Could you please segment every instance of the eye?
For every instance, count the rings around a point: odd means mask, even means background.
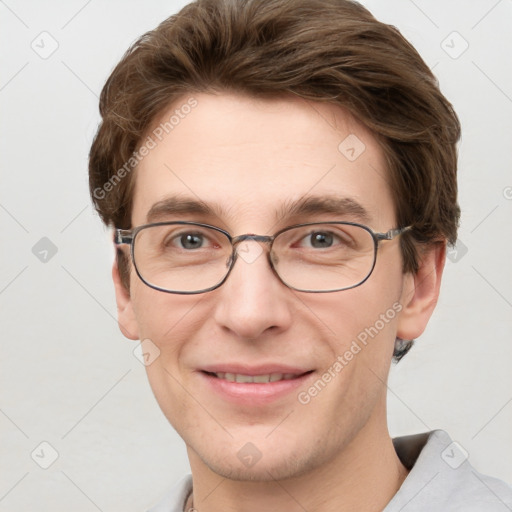
[[[176,233],[175,229],[164,237],[162,245],[165,250],[183,250],[190,251],[208,248],[212,246],[211,238],[205,233],[194,231],[183,231]]]
[[[334,237],[332,233],[324,232],[314,232],[309,235],[309,240],[308,241],[311,247],[318,248],[327,248],[332,246],[334,241]]]
[[[307,234],[301,238],[298,244],[299,247],[307,248],[322,249],[327,249],[331,248],[335,246],[339,247],[345,244],[344,240],[339,236],[331,231],[315,231]]]
[[[202,247],[205,240],[204,236],[202,234],[192,233],[187,233],[179,235],[179,237],[174,239],[173,242],[178,244],[181,248],[193,250],[194,249],[198,249]]]

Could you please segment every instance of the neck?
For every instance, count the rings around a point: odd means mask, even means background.
[[[193,493],[185,509],[200,512],[248,512],[282,510],[289,512],[302,512],[307,509],[322,512],[336,510],[340,512],[356,511],[375,512],[382,511],[396,493],[406,477],[408,472],[397,456],[385,425],[380,429],[370,421],[365,426],[342,451],[320,466],[304,474],[283,480],[255,481],[236,481],[225,478],[211,471],[189,447],[189,455],[193,479]]]

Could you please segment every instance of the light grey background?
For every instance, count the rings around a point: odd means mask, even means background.
[[[91,511],[141,511],[152,503],[189,468],[184,447],[161,413],[147,384],[144,367],[132,353],[138,344],[124,339],[117,328],[110,268],[113,254],[107,233],[92,210],[87,191],[87,153],[99,120],[97,97],[106,78],[131,42],[185,4],[181,1],[129,1],[81,0],[48,2],[0,0],[0,162],[1,166],[0,211],[2,242],[0,277],[1,350],[0,399],[1,458],[0,511],[58,510]],[[452,1],[363,1],[378,18],[395,25],[417,48],[438,77],[443,91],[453,103],[463,124],[459,176],[462,219],[459,250],[449,256],[439,306],[427,330],[411,353],[392,372],[389,384],[389,421],[392,436],[443,428],[468,451],[470,460],[479,470],[512,482],[512,321],[512,267],[511,263],[512,164],[512,0]],[[39,467],[52,461],[53,449],[59,457],[47,470]],[[53,55],[46,56],[53,46],[59,44]]]

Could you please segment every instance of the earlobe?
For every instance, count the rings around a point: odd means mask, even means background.
[[[117,258],[116,259],[113,264],[112,271],[112,276],[114,284],[117,306],[118,324],[121,331],[126,338],[133,340],[139,340],[138,329],[136,320],[129,291],[123,283],[120,275]]]
[[[413,340],[422,334],[434,310],[438,300],[442,275],[445,263],[446,247],[446,242],[437,242],[422,250],[420,248],[418,271],[414,274],[410,273],[405,276],[401,299],[403,307],[398,321],[397,332],[397,337],[407,340]]]

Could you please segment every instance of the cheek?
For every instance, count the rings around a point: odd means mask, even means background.
[[[363,343],[367,337],[371,339],[381,335],[390,337],[397,321],[398,314],[402,307],[400,301],[400,290],[398,286],[393,286],[394,290],[368,281],[359,287],[349,290],[339,292],[335,301],[333,296],[315,297],[311,300],[307,301],[307,305],[311,312],[317,316],[325,326],[332,344],[335,345],[337,352],[348,349],[352,341],[357,339]]]
[[[154,290],[144,285],[144,289],[136,284],[133,288],[132,297],[134,311],[139,328],[139,333],[142,344],[143,352],[149,352],[151,358],[149,364],[146,363],[146,371],[149,383],[156,399],[163,413],[174,428],[180,427],[180,421],[185,421],[187,407],[190,398],[187,394],[186,376],[183,370],[183,354],[185,350],[189,350],[192,343],[193,333],[196,326],[192,320],[194,316],[194,312],[200,299],[196,296],[185,296],[168,294]]]
[[[321,372],[309,388],[302,389],[298,400],[307,408],[304,413],[331,426],[330,434],[334,440],[336,436],[351,437],[364,425],[373,414],[385,414],[381,409],[375,409],[385,401],[387,376],[393,351],[397,321],[400,305],[395,299],[396,294],[378,293],[382,289],[362,286],[349,291],[340,292],[339,300],[331,304],[326,297],[322,299],[323,304],[318,303],[309,305],[328,326],[331,334],[328,338],[328,349]]]
[[[132,287],[132,300],[134,312],[138,326],[141,341],[148,340],[158,348],[160,363],[165,363],[165,368],[175,366],[184,341],[189,337],[194,328],[194,323],[189,320],[193,317],[192,312],[201,299],[196,296],[186,296],[169,294],[154,290],[141,283]]]
[[[339,399],[352,402],[351,397],[358,402],[357,396],[379,393],[382,387],[382,381],[386,381],[395,343],[398,318],[403,307],[400,301],[401,296],[402,278],[399,265],[392,266],[389,261],[387,266],[377,270],[362,286],[330,295],[312,297],[308,303],[309,309],[316,314],[327,328],[330,357],[324,360],[326,370],[336,376]]]

